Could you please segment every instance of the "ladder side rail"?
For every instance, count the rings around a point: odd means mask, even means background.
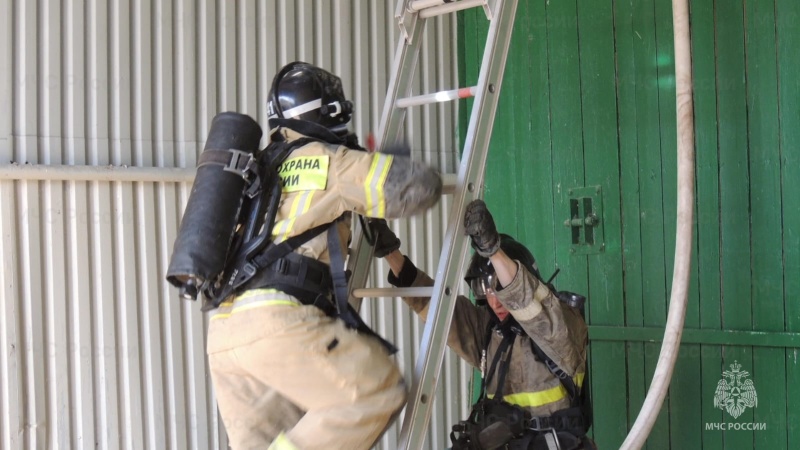
[[[381,149],[384,145],[395,143],[401,136],[403,129],[405,114],[405,108],[398,108],[396,103],[398,99],[409,95],[413,81],[421,45],[422,35],[425,28],[425,19],[417,19],[413,34],[409,38],[408,44],[401,34],[392,65],[390,80],[387,89],[387,93],[376,138],[376,148]]]
[[[408,36],[408,41],[404,34],[400,33],[391,70],[391,75],[387,89],[387,93],[382,112],[378,132],[375,136],[376,149],[380,150],[388,143],[396,143],[401,136],[405,115],[405,109],[395,107],[398,97],[409,95],[417,62],[425,20],[413,17],[414,25],[411,29],[412,35]],[[364,230],[360,230],[353,252],[347,263],[350,276],[348,287],[348,301],[359,311],[362,299],[353,295],[353,289],[364,287],[367,281],[374,251],[372,246],[366,241]],[[398,4],[398,13],[403,11],[404,6],[409,0],[400,0]]]
[[[495,0],[493,19],[488,32],[487,42],[482,60],[477,92],[473,106],[457,181],[455,196],[451,210],[447,232],[438,267],[429,311],[422,338],[422,348],[416,363],[414,382],[411,389],[401,432],[400,448],[421,450],[430,419],[432,402],[441,369],[450,324],[467,252],[467,238],[464,234],[462,222],[467,203],[479,196],[484,181],[484,170],[512,32],[517,4],[517,0]]]
[[[359,222],[358,229],[358,236],[355,241],[355,245],[352,250],[347,260],[346,266],[346,270],[350,273],[348,281],[348,303],[359,313],[365,296],[355,295],[356,291],[365,287],[374,255],[374,247],[368,243],[365,232],[362,228],[360,220],[355,222]]]

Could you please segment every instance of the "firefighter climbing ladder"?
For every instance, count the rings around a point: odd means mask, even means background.
[[[398,0],[396,13],[401,33],[395,55],[386,99],[376,140],[377,148],[382,148],[384,144],[396,142],[400,138],[405,114],[405,108],[459,98],[474,97],[462,158],[453,190],[454,195],[449,220],[433,288],[377,289],[356,288],[365,285],[372,257],[372,247],[366,243],[363,234],[348,263],[352,272],[351,283],[351,301],[357,302],[359,298],[383,296],[432,296],[414,374],[414,378],[401,430],[400,449],[421,449],[431,414],[432,401],[445,352],[446,336],[452,316],[467,251],[467,238],[463,233],[461,222],[467,204],[478,197],[484,178],[484,169],[513,26],[517,0]],[[490,24],[479,75],[476,86],[424,95],[408,97],[419,52],[426,19],[474,7],[482,7]]]

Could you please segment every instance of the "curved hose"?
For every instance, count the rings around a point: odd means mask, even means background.
[[[694,199],[694,143],[691,53],[688,4],[687,0],[672,0],[673,15],[677,122],[677,196],[676,243],[670,304],[663,342],[656,369],[647,395],[637,418],[621,448],[625,450],[636,450],[641,449],[651,430],[665,398],[673,371],[679,348],[684,322],[690,274]]]

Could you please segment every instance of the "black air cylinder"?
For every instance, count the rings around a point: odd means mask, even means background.
[[[180,289],[181,295],[186,298],[196,299],[198,290],[205,291],[223,271],[234,234],[239,223],[244,196],[248,184],[241,171],[245,163],[258,149],[262,135],[262,130],[258,123],[249,116],[232,112],[224,112],[215,116],[212,121],[204,150],[198,163],[198,168],[175,242],[167,274],[167,280]]]

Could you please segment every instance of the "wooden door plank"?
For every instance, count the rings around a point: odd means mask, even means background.
[[[550,2],[546,7],[548,42],[548,49],[550,56],[550,96],[552,100],[550,109],[552,146],[554,155],[558,155],[552,167],[557,186],[553,202],[556,208],[562,208],[568,205],[568,188],[584,186],[582,137],[579,132],[581,124],[581,102],[576,2]],[[586,291],[586,257],[570,257],[570,244],[568,240],[556,240],[556,262],[562,271],[559,277],[560,285],[578,291]]]
[[[742,2],[719,2],[715,2],[717,55],[717,86],[719,127],[720,181],[720,197],[723,327],[727,329],[752,329],[751,299],[750,248],[750,218],[748,208],[750,182],[747,167],[747,119],[745,81],[744,28],[744,12]],[[753,367],[752,350],[744,347],[723,347],[723,370],[730,370],[730,365],[737,361],[746,370],[751,371]],[[725,448],[731,450],[755,448],[753,431],[733,431],[724,433]],[[738,421],[753,421],[752,410],[738,417]],[[726,421],[732,417],[727,413],[722,415]]]
[[[774,2],[747,0],[745,4],[746,36],[745,44],[747,84],[749,166],[750,178],[751,239],[752,307],[754,329],[761,331],[784,331],[784,316],[781,224],[780,210],[781,206],[780,185],[780,152],[778,138],[778,92]],[[766,429],[755,432],[756,449],[782,448],[786,446],[786,395],[784,350],[768,348],[753,348],[754,363],[750,378],[755,385],[761,401],[753,411],[753,422],[766,424]]]
[[[516,132],[522,144],[516,147],[518,179],[523,182],[524,189],[518,211],[518,234],[535,256],[543,276],[548,277],[555,270],[557,262],[555,240],[564,239],[559,222],[563,209],[553,201],[557,184],[552,168],[555,155],[551,143],[549,63],[545,2],[520,2],[525,4],[524,23],[517,22],[517,26],[525,26],[525,31],[521,37],[527,40],[525,65],[512,68],[523,76],[514,94],[523,97],[528,104],[528,112],[519,112],[525,116],[515,118],[526,126],[517,127]]]
[[[800,3],[792,0],[776,0],[775,4],[778,71],[779,140],[781,172],[781,188],[783,252],[783,282],[786,331],[800,332],[800,238],[800,170],[800,107],[798,103],[800,96],[800,83],[798,79],[797,46],[800,41]],[[786,349],[785,355],[786,373],[786,398],[790,400],[786,404],[787,440],[787,448],[800,448],[800,402],[791,400],[800,398],[800,365],[798,356],[800,349]]]
[[[604,235],[599,237],[606,244],[601,253],[588,255],[589,268],[588,315],[592,324],[624,325],[624,301],[622,282],[620,197],[616,194],[620,189],[620,164],[617,150],[619,146],[615,84],[616,78],[614,51],[614,14],[612,1],[603,0],[590,3],[577,2],[579,32],[581,107],[585,186],[601,186]],[[605,389],[599,386],[592,391],[595,402],[610,410],[625,411],[627,403],[623,381],[626,375],[625,344],[618,342],[592,342],[592,373],[594,377],[606,377],[609,381]],[[627,434],[625,417],[615,416],[609,423],[596,425],[594,431],[599,446],[606,448],[618,447]],[[564,218],[569,217],[564,208]]]
[[[642,281],[641,231],[639,209],[639,156],[637,136],[638,130],[636,94],[637,90],[636,63],[633,43],[640,38],[633,31],[633,6],[631,2],[615,2],[615,36],[617,71],[617,95],[619,124],[620,200],[622,228],[623,284],[625,295],[625,326],[643,326],[644,300]],[[646,392],[646,385],[644,367],[644,344],[639,342],[626,342],[627,372],[627,428],[632,426],[643,404]]]
[[[699,323],[702,328],[721,329],[720,286],[720,249],[719,176],[716,82],[714,5],[712,0],[691,3],[695,123],[695,139],[696,219],[695,238],[697,254],[698,289],[701,300]],[[723,446],[723,432],[715,430],[707,430],[705,425],[723,422],[723,412],[712,405],[715,391],[720,378],[722,354],[720,345],[701,345],[700,355],[701,363],[701,383],[702,450],[721,450]]]

